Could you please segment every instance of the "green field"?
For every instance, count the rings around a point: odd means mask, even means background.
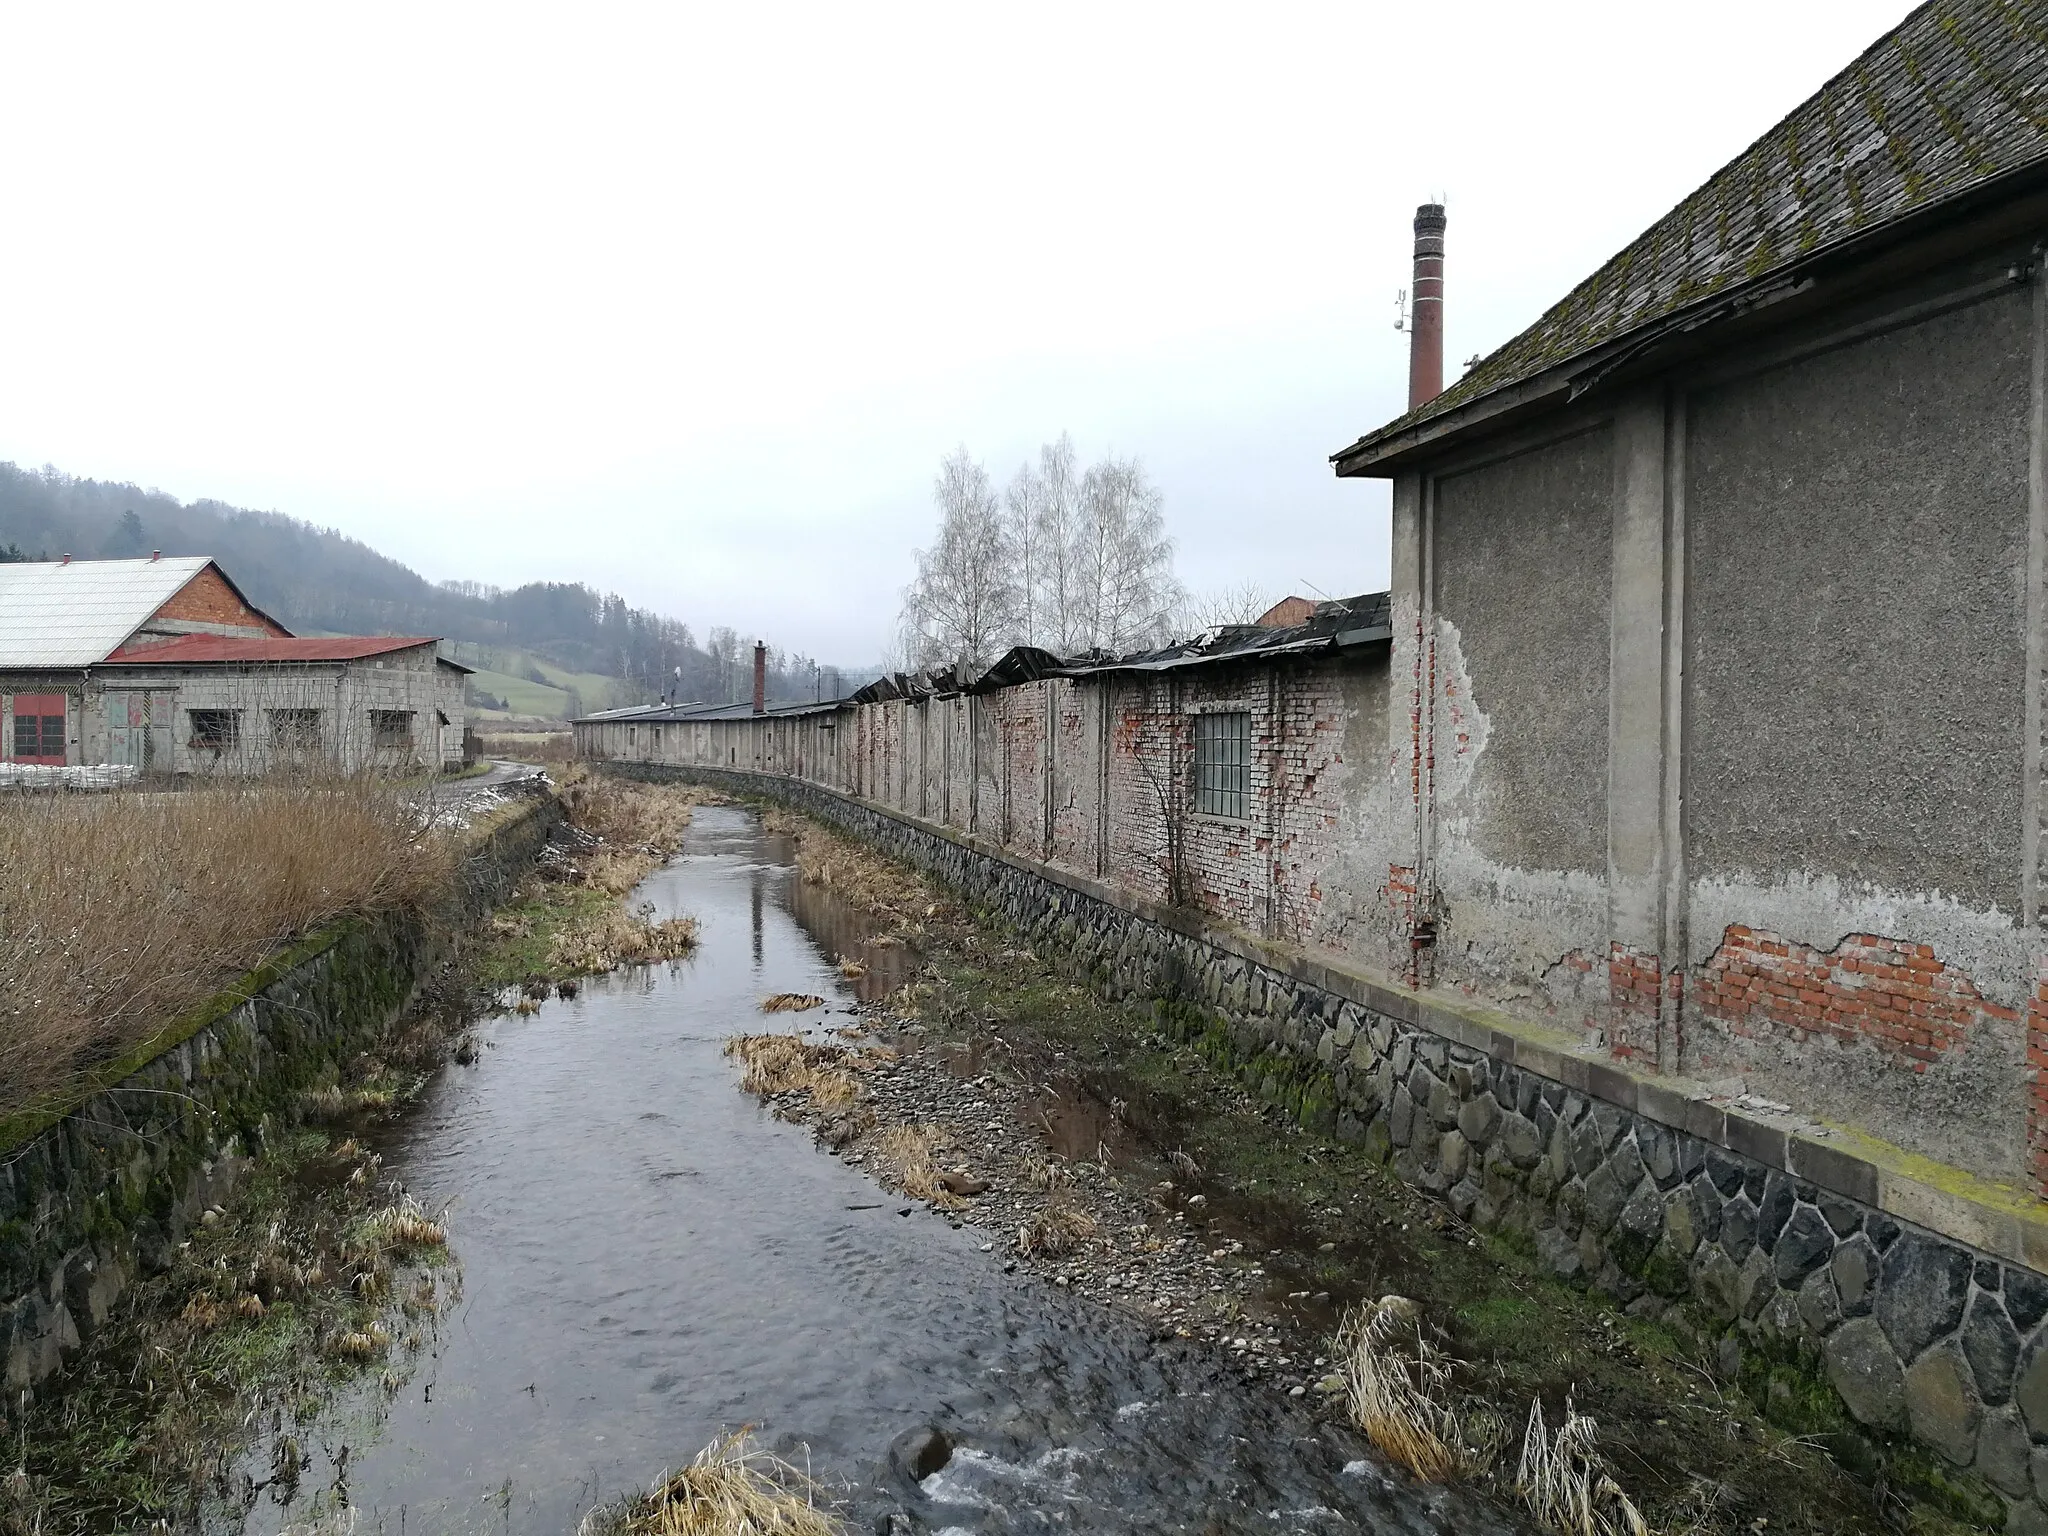
[[[574,672],[524,650],[463,644],[455,647],[457,660],[478,670],[469,680],[472,698],[479,691],[505,701],[505,710],[472,706],[472,719],[480,725],[517,716],[556,720],[608,708],[629,696],[629,686],[621,679],[601,674]],[[547,681],[532,680],[535,671]]]

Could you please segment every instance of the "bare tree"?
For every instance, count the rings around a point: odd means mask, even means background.
[[[1081,483],[1081,516],[1075,563],[1079,575],[1078,614],[1085,631],[1084,645],[1115,652],[1164,642],[1182,594],[1172,570],[1173,544],[1164,531],[1163,498],[1137,460],[1108,457],[1089,468]]]
[[[986,669],[1010,642],[1018,624],[1019,594],[1001,504],[984,469],[962,446],[943,462],[933,490],[942,517],[938,536],[931,548],[917,553],[918,575],[905,597],[905,636],[916,649],[911,658],[917,666],[934,667],[952,663],[972,672]]]
[[[1045,480],[1028,462],[1018,469],[1004,495],[1004,510],[1008,553],[1018,591],[1017,639],[1021,644],[1044,645],[1047,610],[1043,590],[1046,573],[1046,536],[1042,514],[1046,501]]]
[[[740,638],[734,630],[726,626],[717,626],[710,630],[707,637],[707,649],[720,682],[724,703],[734,702],[734,690],[740,651]]]
[[[1081,474],[1071,437],[1064,431],[1056,442],[1042,446],[1035,480],[1038,497],[1036,516],[1039,559],[1037,606],[1040,617],[1040,643],[1064,655],[1085,647],[1079,598],[1083,588],[1077,561],[1081,524]]]
[[[1171,627],[1177,637],[1190,637],[1221,626],[1251,625],[1270,609],[1275,601],[1268,590],[1256,581],[1248,579],[1235,585],[1184,595]]]

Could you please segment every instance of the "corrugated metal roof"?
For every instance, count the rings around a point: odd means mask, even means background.
[[[212,562],[204,556],[151,559],[0,563],[0,668],[67,668],[94,665],[119,646],[175,593]]]
[[[1898,223],[2048,160],[2048,29],[2039,0],[1930,0],[1529,327],[1429,402],[1332,456],[1344,461],[1423,421],[1444,415],[1671,317],[1712,303],[1870,232]]]
[[[193,634],[156,644],[122,648],[106,658],[105,665],[173,665],[233,663],[336,662],[360,659],[439,643],[433,637],[361,637],[355,636],[246,638]],[[474,670],[449,661],[466,672]]]

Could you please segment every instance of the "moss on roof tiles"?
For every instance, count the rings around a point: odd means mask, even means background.
[[[1527,329],[1483,360],[1433,401],[1373,436],[1449,412],[1641,328],[1737,283],[1764,278],[1793,261],[1961,194],[1990,177],[2048,158],[2048,0],[1929,0]]]

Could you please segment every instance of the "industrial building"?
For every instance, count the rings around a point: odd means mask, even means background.
[[[436,639],[420,637],[298,637],[250,603],[221,568],[206,557],[0,563],[0,772],[13,781],[62,780],[70,770],[115,769],[117,774],[248,775],[291,769],[403,772],[438,771],[462,758],[465,667],[440,656]]]

